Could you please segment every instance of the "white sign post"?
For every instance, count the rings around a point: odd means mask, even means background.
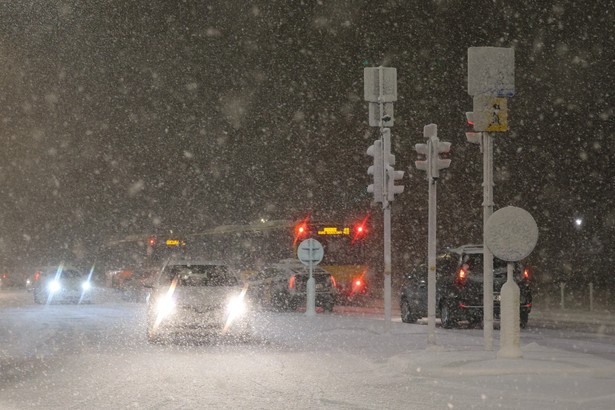
[[[522,260],[532,252],[538,240],[538,229],[534,218],[526,211],[520,208],[510,206],[501,209],[493,213],[487,222],[485,232],[485,244],[494,256],[507,262],[507,282],[502,286],[501,293],[500,318],[500,349],[497,354],[497,358],[522,358],[520,347],[520,290],[513,277],[514,262]]]
[[[323,246],[315,239],[310,238],[301,242],[297,249],[297,255],[299,260],[305,265],[309,266],[309,278],[307,284],[306,311],[306,316],[315,316],[315,301],[316,297],[315,286],[315,280],[313,276],[313,266],[318,264],[322,261],[324,254]]]
[[[364,67],[364,99],[369,102],[369,126],[380,127],[380,132],[383,150],[383,165],[381,169],[373,172],[382,172],[382,199],[376,198],[376,202],[383,202],[384,248],[384,303],[385,331],[389,333],[391,325],[391,306],[392,302],[391,279],[391,206],[390,202],[394,195],[394,192],[389,193],[389,179],[394,178],[395,172],[390,166],[394,165],[395,159],[386,146],[390,147],[390,140],[386,142],[390,135],[390,129],[384,127],[393,127],[394,119],[393,102],[397,101],[397,77],[395,67]]]
[[[474,109],[479,111],[473,113],[475,124],[474,131],[482,131],[480,141],[483,157],[483,237],[486,237],[486,224],[493,212],[493,138],[489,131],[502,132],[508,130],[508,120],[505,108],[506,104],[501,102],[501,98],[511,97],[515,94],[514,75],[514,48],[486,47],[469,47],[468,52],[468,94],[474,97]],[[492,350],[493,346],[493,255],[486,245],[483,250],[484,254],[483,307],[483,326],[485,350]]]

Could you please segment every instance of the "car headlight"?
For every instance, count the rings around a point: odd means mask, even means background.
[[[158,300],[156,307],[158,317],[163,318],[171,314],[175,309],[176,305],[174,300],[170,296],[165,296]]]
[[[82,289],[85,291],[87,291],[91,289],[91,283],[88,281],[82,283]]]
[[[227,311],[230,317],[237,317],[242,315],[246,312],[247,308],[246,304],[242,296],[238,296],[233,298],[228,302],[227,307]]]
[[[48,285],[48,290],[53,293],[59,291],[61,288],[60,282],[56,280],[52,280]]]

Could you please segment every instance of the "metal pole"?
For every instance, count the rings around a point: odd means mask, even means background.
[[[310,257],[309,264],[309,276],[307,286],[306,312],[306,316],[315,316],[316,313],[315,308],[315,280],[313,276],[313,265],[314,251],[313,246],[314,242],[311,238],[309,241],[309,253]]]
[[[436,180],[429,177],[429,186],[428,225],[428,312],[428,345],[432,346],[436,344],[435,328],[436,314],[436,304],[435,300],[436,288],[436,187]],[[431,160],[435,160],[433,154]]]
[[[386,201],[383,202],[384,208],[384,302],[385,324],[385,331],[388,333],[391,327],[391,209],[390,202]]]
[[[484,346],[485,350],[493,350],[493,254],[484,243],[484,239],[486,235],[486,228],[487,222],[493,211],[493,140],[489,132],[482,132],[483,146],[483,192],[484,196],[483,205],[483,263],[484,267],[483,294],[483,314]]]

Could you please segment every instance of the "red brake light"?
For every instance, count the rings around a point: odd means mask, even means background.
[[[156,243],[156,237],[150,237],[148,240],[148,245],[150,246],[154,246]]]
[[[356,287],[360,287],[362,285],[362,281],[360,279],[356,279],[358,280],[355,280],[355,285]]]
[[[293,289],[295,286],[295,277],[294,275],[290,277],[289,282],[289,289]]]
[[[529,279],[529,269],[527,268],[526,267],[523,271],[523,278],[525,279]]]
[[[466,279],[467,273],[463,268],[460,268],[458,274],[458,278],[460,281],[464,281]]]
[[[333,276],[329,277],[331,278],[331,281],[334,287],[337,287],[336,281],[334,277]]]

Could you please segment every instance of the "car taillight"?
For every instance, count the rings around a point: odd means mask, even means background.
[[[332,276],[330,276],[331,281],[333,285],[333,287],[337,287],[336,281],[334,277]]]
[[[294,289],[295,285],[295,277],[294,275],[290,277],[289,282],[289,289]]]
[[[523,271],[523,278],[525,279],[529,279],[529,269],[526,267]]]

